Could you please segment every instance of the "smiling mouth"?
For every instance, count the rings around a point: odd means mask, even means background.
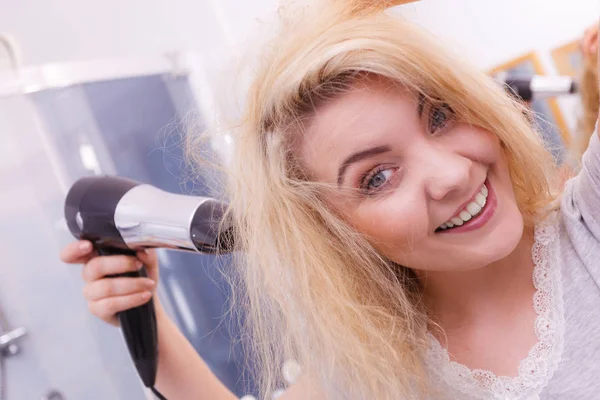
[[[489,183],[485,182],[480,189],[480,190],[466,206],[453,217],[438,227],[434,232],[448,231],[467,224],[482,213],[487,208],[489,192],[488,187]]]

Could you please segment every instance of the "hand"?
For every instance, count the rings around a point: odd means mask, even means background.
[[[595,24],[590,27],[586,29],[582,38],[580,42],[580,46],[582,53],[585,58],[598,58],[598,46],[599,28],[597,24]]]
[[[136,256],[98,256],[89,241],[76,241],[66,246],[62,251],[60,257],[63,262],[71,264],[83,264],[82,275],[85,282],[83,293],[88,302],[88,306],[91,313],[108,323],[118,326],[117,313],[126,310],[145,304],[154,295],[158,282],[158,266],[156,254],[154,250],[139,251]],[[107,275],[118,274],[139,270],[144,264],[147,268],[148,278],[132,278],[128,277],[106,278]]]

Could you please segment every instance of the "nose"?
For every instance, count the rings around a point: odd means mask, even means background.
[[[452,150],[442,148],[430,147],[425,158],[422,159],[425,165],[423,169],[425,173],[425,190],[430,198],[436,200],[440,200],[453,193],[461,193],[469,189],[470,178],[473,162],[472,160]]]

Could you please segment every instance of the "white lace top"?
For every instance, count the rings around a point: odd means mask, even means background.
[[[518,377],[497,377],[492,372],[484,370],[472,370],[465,366],[451,360],[448,352],[433,335],[429,335],[431,348],[426,361],[429,368],[437,378],[453,388],[465,398],[482,399],[535,399],[546,385],[557,366],[563,349],[564,314],[560,270],[557,265],[558,219],[556,214],[544,224],[536,228],[532,256],[534,263],[533,281],[536,291],[533,301],[533,306],[537,314],[535,325],[535,332],[539,342],[530,350],[529,354],[520,364]]]
[[[536,291],[533,301],[533,306],[537,314],[535,329],[538,342],[520,363],[517,377],[499,377],[488,371],[471,369],[451,360],[447,350],[430,334],[430,350],[425,361],[430,371],[437,395],[434,399],[486,399],[527,400],[544,399],[600,399],[600,146],[599,138],[595,134],[584,158],[582,170],[578,176],[567,183],[562,199],[560,212],[555,213],[545,222],[536,228],[533,252],[534,269],[533,280]]]

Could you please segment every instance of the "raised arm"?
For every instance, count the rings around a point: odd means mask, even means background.
[[[565,197],[562,204],[563,210],[567,217],[578,220],[585,224],[587,228],[596,240],[600,241],[600,137],[598,131],[598,123],[596,123],[596,128],[590,139],[589,145],[582,158],[582,168],[578,175],[568,183],[565,189]],[[588,29],[582,43],[582,50],[587,49],[593,49],[597,54],[598,50],[598,29]],[[600,90],[597,86],[594,90]]]

